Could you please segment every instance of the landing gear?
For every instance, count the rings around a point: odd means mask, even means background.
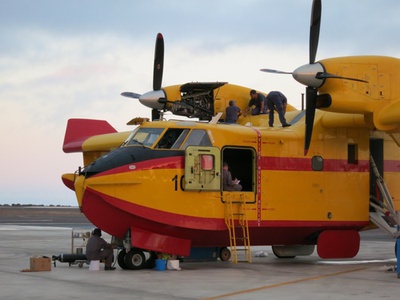
[[[137,270],[142,269],[145,267],[146,263],[146,258],[142,250],[136,248],[132,248],[125,256],[124,262],[129,269],[133,270]]]
[[[147,269],[151,269],[155,267],[155,260],[157,257],[155,252],[146,253],[140,249],[136,248],[132,248],[128,253],[124,248],[118,254],[117,260],[120,267],[125,270],[138,270],[146,268]]]
[[[114,241],[118,246],[123,248],[119,252],[117,258],[118,264],[122,269],[127,270],[138,270],[146,268],[155,268],[155,262],[156,254],[153,252],[149,252],[142,250],[138,248],[132,248],[131,243],[130,230],[128,230],[123,240],[112,237],[115,239]]]
[[[230,259],[231,255],[231,251],[226,247],[222,248],[221,247],[219,254],[219,258],[223,261],[228,261]]]
[[[125,270],[129,269],[126,263],[125,264],[125,259],[126,253],[125,249],[123,249],[119,251],[117,259],[118,263],[118,264],[121,268]]]
[[[150,254],[149,258],[146,260],[145,267],[147,269],[152,269],[156,267],[156,265],[155,260],[157,259],[157,255],[156,252],[151,251]]]

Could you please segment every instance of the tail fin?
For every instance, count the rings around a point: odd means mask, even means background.
[[[66,153],[78,152],[82,152],[82,145],[85,140],[93,136],[102,134],[115,133],[117,132],[108,122],[103,120],[83,119],[69,119],[67,125],[63,146],[63,151]]]

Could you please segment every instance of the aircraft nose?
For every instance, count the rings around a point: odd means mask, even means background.
[[[150,108],[160,110],[164,108],[165,106],[165,102],[166,96],[163,90],[154,90],[156,91],[151,91],[144,94],[139,97],[139,100],[141,104]],[[165,101],[159,101],[160,99]]]
[[[309,87],[313,87],[316,88],[321,87],[324,82],[324,78],[318,78],[317,74],[324,73],[325,71],[323,65],[319,63],[314,63],[312,64],[308,64],[298,67],[292,74],[293,78],[300,83],[305,85]]]

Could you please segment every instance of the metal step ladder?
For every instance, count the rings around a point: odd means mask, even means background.
[[[370,220],[380,228],[387,232],[393,237],[398,237],[399,232],[398,231],[399,219],[396,212],[393,201],[389,191],[383,178],[380,174],[374,160],[372,156],[370,158],[371,162],[371,166],[376,178],[376,183],[382,197],[382,199],[380,200],[373,196],[370,197],[370,205],[373,209],[373,211],[370,211]]]
[[[225,201],[225,222],[227,226],[229,234],[230,247],[231,253],[231,259],[233,263],[238,263],[238,241],[243,246],[244,254],[245,261],[251,263],[252,259],[250,247],[250,242],[248,222],[247,215],[246,203],[247,199],[244,194],[236,193],[227,193]]]

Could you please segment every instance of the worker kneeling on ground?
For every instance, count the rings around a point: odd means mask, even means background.
[[[88,239],[86,247],[86,256],[88,261],[95,260],[105,260],[105,270],[115,270],[116,268],[111,266],[113,261],[113,253],[114,245],[108,243],[101,237],[102,233],[99,228],[95,228],[92,233],[92,236]]]

